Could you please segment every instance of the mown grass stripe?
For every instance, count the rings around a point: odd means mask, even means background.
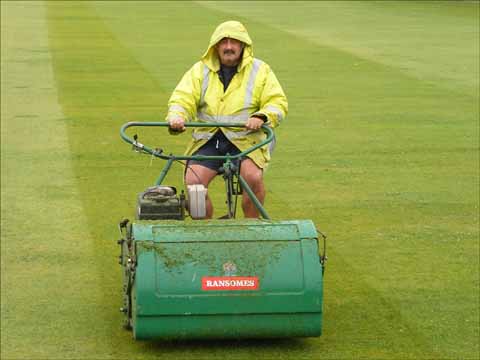
[[[94,266],[92,245],[71,162],[71,157],[62,110],[57,101],[57,91],[53,74],[43,2],[1,2],[2,17],[1,136],[1,255],[2,259],[1,280],[2,293],[1,312],[1,359],[15,359],[76,358],[81,351],[95,352],[95,335],[91,330],[96,324],[98,293],[99,289],[96,274],[89,270]]]
[[[94,253],[95,271],[101,285],[100,291],[101,301],[97,335],[100,346],[93,352],[84,352],[81,356],[94,357],[117,358],[122,354],[136,353],[143,345],[131,346],[131,334],[122,328],[123,317],[118,310],[122,304],[122,288],[121,269],[117,262],[119,251],[116,241],[120,236],[116,224],[126,216],[131,216],[134,210],[135,193],[129,193],[129,197],[124,196],[126,186],[136,182],[138,187],[145,187],[148,180],[142,178],[146,165],[131,164],[129,148],[120,141],[119,133],[120,125],[129,120],[152,119],[166,107],[166,95],[161,90],[161,85],[149,76],[142,67],[115,38],[88,2],[49,2],[47,6],[50,35],[50,45],[54,59],[56,78],[63,110],[67,117],[68,137],[76,175],[82,194],[81,199],[87,215],[89,232],[94,241]]]

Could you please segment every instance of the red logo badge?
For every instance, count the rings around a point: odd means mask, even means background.
[[[202,277],[202,290],[207,291],[218,290],[216,291],[235,290],[258,290],[259,286],[259,282],[258,277],[250,277],[228,276],[221,277]]]

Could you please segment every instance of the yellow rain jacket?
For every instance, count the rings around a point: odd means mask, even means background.
[[[228,21],[219,25],[212,35],[208,48],[201,60],[195,64],[183,77],[171,95],[168,105],[167,121],[180,117],[187,121],[194,121],[214,123],[246,123],[249,117],[255,114],[264,115],[267,119],[267,124],[274,128],[279,125],[286,116],[288,109],[287,99],[274,73],[266,63],[253,57],[252,42],[244,26],[236,21]],[[244,43],[243,57],[226,91],[219,77],[220,64],[215,46],[219,41],[226,37],[235,39]],[[244,128],[220,128],[228,139],[238,148],[243,151],[258,143],[264,139],[266,135],[261,131],[249,131]],[[185,154],[191,155],[209,140],[219,128],[194,128],[192,134],[193,138]],[[260,168],[265,168],[270,158],[268,146],[265,146],[248,155]]]

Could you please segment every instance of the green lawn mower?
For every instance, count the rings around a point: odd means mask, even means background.
[[[311,220],[272,220],[240,174],[234,160],[244,158],[253,151],[270,143],[274,132],[267,126],[261,127],[266,135],[265,140],[236,155],[214,156],[182,156],[168,155],[159,149],[152,149],[139,142],[136,134],[132,139],[125,133],[128,127],[169,127],[167,122],[128,122],[121,127],[121,137],[136,150],[167,161],[155,184],[138,195],[135,221],[124,220],[119,224],[121,253],[119,261],[123,271],[123,305],[121,310],[125,315],[125,327],[132,330],[134,339],[250,338],[311,337],[321,335],[322,321],[323,279],[325,260],[326,238],[318,231]],[[196,185],[180,191],[175,187],[162,184],[173,162],[191,160],[219,159],[224,161],[222,174],[225,183],[228,214],[219,220],[204,220],[206,189]],[[237,196],[243,192],[250,197],[261,215],[262,219],[236,220]],[[186,127],[244,127],[244,124],[186,123]]]

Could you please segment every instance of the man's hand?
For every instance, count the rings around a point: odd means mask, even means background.
[[[179,131],[180,132],[185,130],[185,122],[183,118],[178,117],[170,120],[169,121],[169,128],[175,131]]]
[[[255,117],[250,117],[247,122],[245,126],[248,130],[259,130],[264,123],[264,122],[261,118]]]

